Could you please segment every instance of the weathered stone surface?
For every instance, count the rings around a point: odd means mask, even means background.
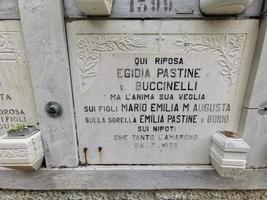
[[[198,18],[203,17],[199,10],[199,0],[173,0],[174,5],[170,12],[164,6],[163,2],[165,1],[161,0],[161,5],[159,10],[157,10],[153,1],[151,2],[147,0],[147,3],[150,8],[154,6],[153,10],[148,11],[144,12],[143,10],[139,11],[138,7],[142,6],[143,2],[139,2],[135,0],[135,12],[130,12],[130,5],[128,1],[122,0],[115,0],[115,4],[116,8],[112,10],[113,14],[112,17],[118,18],[121,17],[126,17],[124,18],[131,17],[138,18],[143,16],[152,17],[157,17],[161,16],[183,18],[187,18],[185,17],[191,18],[193,17]],[[0,0],[0,19],[18,19],[20,18],[17,0]],[[65,10],[66,17],[77,18],[85,17],[79,9],[75,0],[64,0]],[[259,16],[263,4],[263,0],[254,0],[252,5],[249,8],[242,16]],[[176,15],[176,9],[180,10]]]
[[[47,167],[74,167],[78,166],[77,144],[76,139],[74,116],[72,95],[69,64],[66,40],[64,19],[63,15],[62,0],[19,0],[19,5],[22,27],[29,64],[31,71],[38,116],[45,152]],[[63,114],[57,118],[53,118],[48,115],[45,109],[46,104],[52,101],[58,103],[62,106]]]
[[[180,189],[197,189],[220,190],[246,190],[267,189],[267,170],[263,169],[254,170],[250,169],[245,171],[243,176],[239,177],[223,178],[218,175],[211,166],[90,166],[71,169],[50,169],[42,168],[38,171],[33,173],[27,173],[16,170],[11,170],[4,168],[0,168],[0,189],[27,190],[110,190],[131,190]]]
[[[264,111],[264,109],[267,105],[267,92],[266,88],[267,82],[267,69],[266,65],[267,59],[267,32],[266,34],[267,26],[267,20],[266,15],[261,21],[260,29],[258,39],[254,56],[246,93],[242,115],[240,126],[240,131],[243,135],[243,137],[250,146],[251,150],[248,155],[248,167],[267,167],[267,161],[266,157],[267,147],[267,110]],[[265,12],[266,14],[266,9],[267,3],[265,3]]]
[[[0,200],[11,200],[15,199],[24,200],[62,200],[122,200],[225,200],[229,199],[234,200],[267,200],[267,191],[217,191],[195,190],[181,190],[159,191],[111,191],[107,192],[101,191],[43,191],[36,192],[24,191],[0,190]]]
[[[96,164],[210,164],[208,155],[211,135],[216,131],[221,130],[237,131],[252,55],[250,51],[254,49],[259,23],[255,20],[225,21],[75,21],[67,24],[74,92],[74,100],[77,117],[77,127],[79,142],[80,157],[83,163]],[[164,130],[159,130],[160,126]]]
[[[245,98],[244,105],[247,108],[252,108],[256,109],[261,107],[264,102],[267,106],[267,92],[266,88],[267,82],[266,76],[267,78],[267,70],[266,66],[267,58],[266,56],[267,52],[267,18],[265,17],[261,22],[259,34],[254,56],[252,66],[248,83],[248,87]]]
[[[240,131],[243,135],[244,140],[248,143],[251,149],[248,153],[247,162],[248,167],[255,168],[263,168],[267,167],[267,160],[266,156],[267,148],[267,113],[266,115],[262,115],[259,111],[258,109],[248,109],[244,108],[242,114],[240,126]]]
[[[44,153],[41,138],[41,133],[39,130],[38,132],[28,137],[12,138],[8,138],[7,134],[1,137],[0,138],[0,166],[7,167],[20,170],[35,170],[39,169],[42,164],[44,156]]]
[[[0,135],[4,134],[10,129],[15,127],[17,123],[24,123],[28,125],[37,125],[36,112],[35,108],[35,104],[32,91],[32,86],[26,53],[25,50],[23,38],[21,30],[21,26],[19,21],[1,21],[0,24]]]
[[[167,0],[169,1],[162,0],[158,1],[154,0],[151,1],[147,0],[138,1],[140,0],[114,0],[114,3],[111,15],[111,18],[155,18],[161,17],[164,18],[202,18],[204,17],[200,11],[199,6],[199,0]],[[76,0],[64,0],[65,12],[65,16],[72,18],[82,18],[86,17],[80,10],[77,5]],[[238,17],[259,16],[262,8],[263,0],[254,0],[250,7],[246,10],[247,11]],[[156,2],[160,2],[160,5],[157,5]]]

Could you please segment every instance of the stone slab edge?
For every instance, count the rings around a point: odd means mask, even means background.
[[[66,42],[65,25],[64,21],[62,0],[19,0],[19,5],[23,35],[30,68],[38,114],[38,118],[40,121],[40,127],[42,134],[42,138],[45,154],[46,166],[51,167],[78,167],[78,155],[73,105],[71,82],[67,46]],[[48,102],[58,102],[62,107],[63,111],[61,116],[57,118],[52,118],[45,112],[45,107]]]
[[[210,166],[108,166],[104,167],[100,166],[89,166],[91,167],[86,167],[67,169],[42,169],[36,172],[24,172],[2,168],[0,168],[0,188],[3,189],[30,190],[141,190],[164,189],[198,189],[221,190],[244,190],[267,189],[267,169],[255,170],[246,170],[244,176],[235,179],[229,178],[228,179],[220,177]]]

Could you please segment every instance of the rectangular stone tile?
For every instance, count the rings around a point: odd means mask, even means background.
[[[74,167],[78,166],[78,159],[76,135],[71,84],[69,64],[63,12],[62,0],[19,0],[19,5],[21,18],[22,28],[24,36],[25,44],[32,76],[38,115],[40,122],[40,127],[42,134],[42,140],[44,145],[46,160],[47,167]],[[49,102],[55,102],[61,105],[62,111],[60,116],[56,117],[49,116],[45,108]]]
[[[260,168],[267,167],[267,155],[266,157],[267,149],[267,112],[263,112],[257,109],[247,109],[243,108],[240,126],[240,131],[243,135],[244,140],[249,144],[250,148],[247,159],[247,166],[253,168]]]
[[[0,21],[0,135],[5,134],[9,129],[13,128],[18,124],[37,125],[37,120],[36,116],[35,103],[33,96],[32,86],[30,73],[21,30],[21,26],[19,21]]]
[[[83,163],[96,164],[209,164],[209,151],[211,135],[218,130],[224,130],[237,131],[245,90],[258,29],[258,20],[194,21],[132,21],[121,21],[77,21],[67,23],[67,27],[70,53],[79,146],[80,158]]]

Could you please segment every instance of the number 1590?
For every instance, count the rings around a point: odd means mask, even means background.
[[[157,12],[161,10],[162,11],[166,12],[170,12],[173,8],[173,4],[172,0],[130,0],[130,12],[137,12],[135,11],[142,12]]]

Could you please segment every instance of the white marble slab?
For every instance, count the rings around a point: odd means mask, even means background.
[[[258,20],[222,21],[126,21],[75,21],[67,24],[76,114],[80,156],[82,163],[97,164],[209,164],[209,151],[211,135],[218,130],[224,130],[237,131],[247,79],[258,29]],[[141,76],[131,74],[132,70],[136,73],[145,73]],[[141,96],[141,100],[133,99],[137,94]],[[191,69],[191,75],[185,72]],[[151,86],[147,91],[147,83]],[[157,130],[161,126],[163,130]],[[171,83],[171,87],[166,86]],[[216,120],[211,122],[211,118]]]
[[[243,109],[242,114],[240,126],[240,132],[243,133],[243,137],[246,142],[247,142],[251,149],[250,150],[247,157],[247,163],[248,167],[253,168],[266,168],[267,166],[267,117],[267,113],[264,114],[260,113],[258,109]]]
[[[24,123],[30,125],[37,125],[36,113],[35,106],[35,102],[33,97],[31,79],[22,35],[20,21],[0,21],[0,135],[4,134],[10,129],[15,127],[19,123]]]
[[[42,139],[44,146],[47,167],[74,167],[78,166],[78,160],[76,134],[74,116],[72,93],[71,87],[70,72],[64,21],[62,0],[18,0],[19,5],[22,27],[29,64],[33,82],[34,91],[37,107],[38,117],[40,121],[40,127],[42,134]],[[45,110],[45,105],[50,102],[56,102],[61,105],[63,111],[61,116],[57,118],[50,117]]]
[[[266,88],[267,82],[267,69],[266,65],[267,59],[266,53],[267,55],[267,18],[265,17],[261,22],[260,27],[255,54],[254,58],[253,59],[252,67],[248,83],[248,88],[246,93],[246,97],[244,102],[244,106],[247,108],[258,108],[262,107],[265,102],[266,105],[267,99],[267,92]]]

